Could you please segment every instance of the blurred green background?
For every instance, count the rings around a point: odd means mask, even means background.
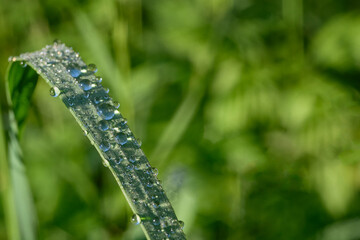
[[[360,1],[356,0],[157,0],[153,1],[131,0],[0,0],[0,52],[1,100],[3,105],[4,79],[8,56],[40,49],[57,38],[78,51],[86,63],[97,63],[104,86],[110,88],[110,95],[121,103],[120,111],[128,118],[129,126],[143,142],[143,149],[152,165],[159,169],[159,175],[179,218],[185,222],[185,232],[189,239],[245,239],[285,239],[347,240],[360,238]],[[28,176],[37,213],[39,239],[144,239],[140,227],[130,224],[131,211],[109,170],[103,167],[99,156],[61,101],[49,97],[49,87],[40,80],[33,98],[33,105],[21,143]],[[0,211],[0,239],[7,239],[3,207]]]

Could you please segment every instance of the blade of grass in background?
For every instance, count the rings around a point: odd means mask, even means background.
[[[175,113],[172,119],[166,128],[161,136],[153,153],[151,157],[153,159],[157,159],[159,166],[166,159],[180,139],[182,135],[183,135],[194,116],[202,98],[204,94],[204,86],[201,84],[192,84],[196,86],[191,87],[185,98]],[[193,79],[196,80],[201,80],[202,76],[198,76],[198,74],[194,74]]]
[[[157,178],[157,170],[151,167],[138,142],[127,125],[125,120],[118,110],[119,104],[109,97],[108,92],[100,84],[101,78],[94,76],[98,68],[93,64],[86,65],[75,51],[56,41],[54,44],[34,53],[27,53],[11,59],[9,81],[13,81],[9,86],[9,91],[14,99],[15,106],[22,106],[18,93],[24,86],[25,95],[29,98],[36,82],[31,80],[36,76],[28,66],[21,70],[25,73],[19,80],[16,74],[14,76],[10,73],[17,73],[21,66],[17,61],[24,61],[46,80],[51,87],[50,95],[54,97],[60,97],[97,150],[102,158],[105,166],[110,169],[123,192],[130,206],[135,213],[131,221],[137,224],[141,224],[147,239],[185,239],[182,222],[178,220],[170,203]],[[20,116],[18,122],[25,117],[29,104],[22,109],[17,110],[15,115]],[[28,193],[21,185],[17,190],[14,185],[16,191]],[[24,199],[17,198],[15,193],[15,201]],[[11,119],[10,124],[16,121]],[[25,212],[32,208],[28,207]]]
[[[1,157],[1,169],[3,197],[8,235],[10,239],[36,239],[36,216],[29,184],[26,175],[22,157],[21,149],[19,143],[20,133],[24,126],[24,122],[30,106],[30,98],[34,90],[38,78],[36,72],[29,68],[25,68],[19,63],[15,63],[8,69],[7,76],[7,92],[8,106],[2,111],[4,132],[6,141],[1,136],[1,146],[4,150]]]

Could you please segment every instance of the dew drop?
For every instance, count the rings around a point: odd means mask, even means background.
[[[95,97],[94,100],[95,104],[97,104],[101,102],[102,101],[100,97]]]
[[[136,146],[141,147],[142,143],[142,142],[139,138],[135,140],[137,141],[135,142]]]
[[[154,182],[151,180],[149,180],[146,184],[147,187],[152,188],[154,186]]]
[[[184,227],[185,223],[183,221],[179,220],[178,222],[182,230],[183,228],[184,230]]]
[[[119,132],[121,133],[117,133],[115,136],[115,139],[118,144],[123,145],[126,143],[127,143],[127,136],[126,134]]]
[[[68,105],[70,106],[74,106],[75,102],[75,98],[73,95],[71,98],[71,96],[67,98]]]
[[[76,77],[80,76],[81,72],[82,71],[78,68],[74,67],[68,70],[68,71],[72,77],[76,78]]]
[[[152,205],[154,208],[158,208],[160,204],[160,203],[158,199],[155,199],[152,203]]]
[[[120,103],[119,103],[115,101],[114,100],[113,105],[117,110],[120,106]]]
[[[134,166],[132,164],[128,164],[126,167],[126,169],[130,171],[134,169]]]
[[[51,87],[49,93],[50,91],[50,95],[53,97],[55,97],[59,96],[60,92],[59,88],[55,87]]]
[[[101,120],[99,123],[99,129],[103,131],[105,131],[109,129],[109,126],[107,121],[105,120]]]
[[[154,176],[157,176],[158,174],[158,169],[154,167],[151,169]]]
[[[103,141],[102,143],[101,141],[99,148],[100,146],[100,148],[103,152],[107,152],[110,148],[110,143]]]
[[[87,71],[89,72],[96,73],[97,71],[97,66],[94,64],[89,64],[87,67]]]
[[[105,167],[109,167],[110,165],[108,161],[107,160],[103,160],[102,162],[104,166]]]
[[[23,68],[27,67],[27,66],[26,62],[21,61],[20,64]]]
[[[8,62],[15,62],[16,61],[16,57],[12,56],[11,55],[8,59]]]
[[[95,84],[91,83],[91,81],[87,79],[82,79],[84,80],[79,81],[79,86],[85,91],[87,91],[91,89],[96,86]]]
[[[62,44],[61,40],[58,39],[54,39],[53,43],[56,45]]]
[[[102,78],[98,76],[97,78],[96,76],[96,80],[99,84],[100,83],[102,82]]]
[[[160,219],[157,217],[156,217],[152,220],[153,224],[153,225],[158,226],[160,223]]]
[[[121,121],[121,125],[125,125],[127,123],[127,119],[125,118],[124,117]]]
[[[99,116],[106,120],[109,120],[113,118],[115,114],[113,108],[110,104],[104,103],[100,105],[99,104],[98,111]]]
[[[139,215],[135,214],[134,214],[131,219],[131,222],[136,225],[139,225],[141,223],[141,219]]]
[[[134,155],[132,155],[128,158],[129,162],[134,163],[136,160],[136,156]]]
[[[119,163],[123,162],[124,159],[121,157],[115,160],[116,165],[117,164],[121,164]]]

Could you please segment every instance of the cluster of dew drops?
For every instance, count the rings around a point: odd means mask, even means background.
[[[102,87],[102,78],[94,75],[97,71],[97,66],[93,64],[84,65],[74,64],[74,61],[64,60],[64,55],[69,53],[69,48],[65,48],[65,45],[58,40],[54,40],[54,45],[56,54],[55,59],[58,57],[62,59],[58,61],[51,59],[44,64],[47,66],[55,66],[56,63],[62,62],[66,67],[67,72],[75,81],[83,91],[83,97],[87,99],[92,96],[91,101],[96,107],[98,116],[102,119],[98,123],[98,128],[103,132],[110,130],[111,126],[108,122],[114,118],[120,118],[122,119],[121,123],[123,126],[127,123],[126,119],[121,117],[119,110],[120,104],[117,102],[111,100],[108,94],[109,90]],[[129,128],[124,127],[122,128],[113,128],[115,131],[114,138],[117,144],[123,146],[129,142],[133,142],[139,149],[142,141],[134,139]],[[131,218],[131,222],[137,225],[143,221],[148,219],[137,214],[134,214]],[[53,98],[62,95],[62,90],[55,86],[50,88],[50,94]],[[104,153],[109,151],[111,147],[110,143],[106,141],[100,142],[99,147]],[[182,230],[184,227],[184,222],[175,218],[168,221],[174,225],[179,224]],[[165,223],[155,216],[150,220],[154,226],[156,226]],[[150,167],[150,171],[146,171],[156,177],[158,174],[158,169]],[[159,207],[159,202],[156,197],[151,206],[155,208]],[[67,99],[67,104],[71,107],[73,107],[75,100],[70,98],[71,99]],[[115,161],[116,164],[120,164],[123,160],[123,157]],[[16,57],[10,57],[8,61],[17,61]],[[79,58],[79,54],[75,52],[70,52],[73,53],[75,58]],[[24,67],[28,65],[24,62],[19,63]],[[104,161],[104,166],[108,167],[109,163]],[[53,46],[47,46],[48,51]],[[133,162],[130,157],[129,162]],[[86,129],[83,133],[87,134]],[[147,185],[151,187],[151,183]],[[138,200],[134,199],[134,203]],[[171,237],[169,233],[167,237]]]

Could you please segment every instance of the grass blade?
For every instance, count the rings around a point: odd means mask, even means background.
[[[21,134],[19,133],[23,128],[25,119],[30,106],[30,98],[36,85],[38,77],[35,71],[30,68],[25,68],[18,62],[10,64],[7,74],[7,94],[8,104],[2,112],[3,118],[3,124],[5,135],[2,139],[3,143],[1,145],[4,150],[1,157],[1,174],[2,176],[4,204],[8,234],[11,239],[36,239],[36,216],[33,201],[22,158],[22,154],[19,142]]]
[[[158,171],[151,167],[138,142],[127,125],[126,121],[118,110],[118,104],[109,97],[108,92],[101,85],[99,79],[94,74],[97,70],[95,65],[86,65],[75,51],[59,43],[55,43],[37,52],[23,54],[13,59],[13,61],[24,61],[48,82],[51,87],[50,94],[55,97],[59,96],[86,134],[101,156],[105,165],[110,169],[123,192],[130,206],[134,212],[133,220],[143,228],[145,234],[148,239],[186,239],[182,229],[182,222],[178,220],[172,207],[156,176]],[[18,65],[13,63],[10,71]]]

